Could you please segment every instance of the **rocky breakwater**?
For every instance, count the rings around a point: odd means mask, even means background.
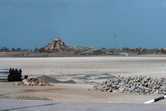
[[[94,86],[93,89],[98,91],[101,92],[118,92],[122,93],[137,94],[151,94],[155,93],[160,94],[164,94],[166,91],[166,78],[154,78],[147,76],[143,76],[123,77],[117,76],[119,77],[115,77],[115,76],[111,78],[98,85]]]

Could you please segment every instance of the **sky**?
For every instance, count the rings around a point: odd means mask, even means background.
[[[28,49],[40,48],[46,45],[51,42],[54,38],[59,37],[69,46],[92,46],[96,48],[115,48],[115,39],[114,35],[116,34],[116,47],[119,48],[125,47],[134,48],[166,48],[166,0],[0,0],[0,47],[17,48],[30,48]]]

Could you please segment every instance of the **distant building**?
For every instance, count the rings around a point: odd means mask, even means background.
[[[107,52],[103,49],[94,49],[86,51],[82,54],[87,55],[105,55],[106,53]]]
[[[56,38],[50,43],[46,46],[44,48],[45,51],[52,51],[50,52],[59,51],[63,51],[64,47],[66,47],[65,43],[61,41],[62,40],[58,37]]]

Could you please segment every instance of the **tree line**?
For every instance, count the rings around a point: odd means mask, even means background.
[[[4,47],[0,47],[0,52],[15,52],[28,51],[28,52],[31,51],[33,50],[27,49],[15,48],[10,48]]]

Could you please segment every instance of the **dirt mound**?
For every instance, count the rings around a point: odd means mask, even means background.
[[[22,80],[22,81],[17,83],[17,85],[24,86],[51,86],[51,84],[49,82],[42,80],[38,78],[29,78]]]
[[[64,81],[60,81],[55,78],[48,76],[44,75],[44,76],[37,77],[40,79],[51,83],[64,83],[75,84],[77,83],[73,80]]]

